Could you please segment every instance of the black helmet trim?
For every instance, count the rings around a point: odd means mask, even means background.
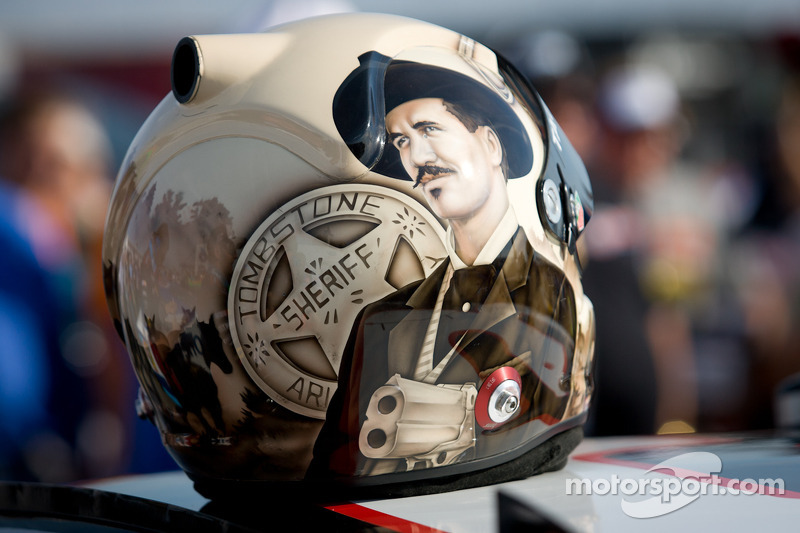
[[[409,497],[477,487],[528,477],[546,472],[559,470],[565,466],[569,455],[583,439],[583,425],[588,417],[586,412],[576,417],[559,422],[558,426],[517,448],[495,456],[436,468],[433,478],[430,469],[366,476],[318,477],[311,471],[303,481],[257,481],[211,478],[205,478],[187,471],[198,493],[213,500],[220,499],[233,500],[262,497],[273,491],[285,496],[297,491],[303,498],[322,503],[336,502],[346,499]]]
[[[546,105],[527,79],[511,64],[498,54],[499,66],[510,86],[520,97],[538,120],[545,146],[545,163],[541,178],[537,185],[537,208],[542,225],[552,235],[567,245],[570,252],[574,252],[577,238],[583,231],[592,214],[594,205],[592,188],[588,174],[580,157]]]
[[[342,83],[333,99],[333,115],[338,131],[354,155],[368,168],[377,173],[398,179],[411,180],[401,165],[398,151],[386,141],[385,115],[397,106],[409,101],[424,98],[440,98],[478,113],[483,124],[489,125],[498,135],[505,152],[509,179],[525,176],[531,171],[533,160],[530,138],[519,118],[507,102],[491,88],[463,74],[440,67],[405,60],[395,60],[374,51],[359,56],[360,64]]]

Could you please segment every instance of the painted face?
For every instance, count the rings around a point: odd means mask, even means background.
[[[453,114],[446,108],[442,99],[424,98],[402,103],[387,114],[386,124],[390,140],[398,150],[405,170],[415,182],[415,186],[421,186],[429,205],[439,217],[451,220],[462,219],[473,216],[486,205],[493,194],[506,194],[504,177],[501,169],[502,151],[498,138],[492,129],[486,126],[479,126],[473,133]]]

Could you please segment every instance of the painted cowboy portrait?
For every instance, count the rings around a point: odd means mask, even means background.
[[[529,135],[511,105],[493,87],[474,76],[429,64],[394,60],[373,52],[360,57],[361,65],[341,84],[332,109],[340,132],[354,154],[378,174],[408,182],[408,188],[419,188],[430,209],[446,225],[445,258],[431,275],[365,307],[355,321],[339,367],[339,388],[330,403],[309,476],[370,475],[457,463],[462,459],[487,457],[517,441],[521,442],[562,419],[569,395],[569,383],[562,380],[570,373],[576,326],[574,295],[562,272],[536,253],[524,232],[509,199],[508,181],[530,174],[535,165]],[[475,395],[493,371],[512,367],[518,378],[519,396],[508,408],[509,418],[502,424],[486,428],[475,423]]]

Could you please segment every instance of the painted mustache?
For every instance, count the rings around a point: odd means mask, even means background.
[[[445,167],[441,167],[433,165],[424,165],[419,167],[415,182],[412,188],[415,188],[423,182],[423,179],[428,178],[424,181],[429,181],[438,177],[441,175],[453,173],[453,170]]]

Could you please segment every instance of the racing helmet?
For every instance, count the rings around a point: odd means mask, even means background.
[[[580,440],[592,390],[594,316],[591,301],[583,294],[576,242],[593,212],[592,188],[583,164],[538,94],[512,65],[488,48],[456,32],[408,18],[374,14],[342,14],[289,23],[258,34],[190,36],[177,43],[172,62],[172,90],[145,121],[126,154],[117,179],[107,219],[103,258],[108,306],[141,385],[136,411],[156,425],[166,448],[201,493],[213,499],[275,489],[325,497],[423,494],[514,479],[560,468]]]

